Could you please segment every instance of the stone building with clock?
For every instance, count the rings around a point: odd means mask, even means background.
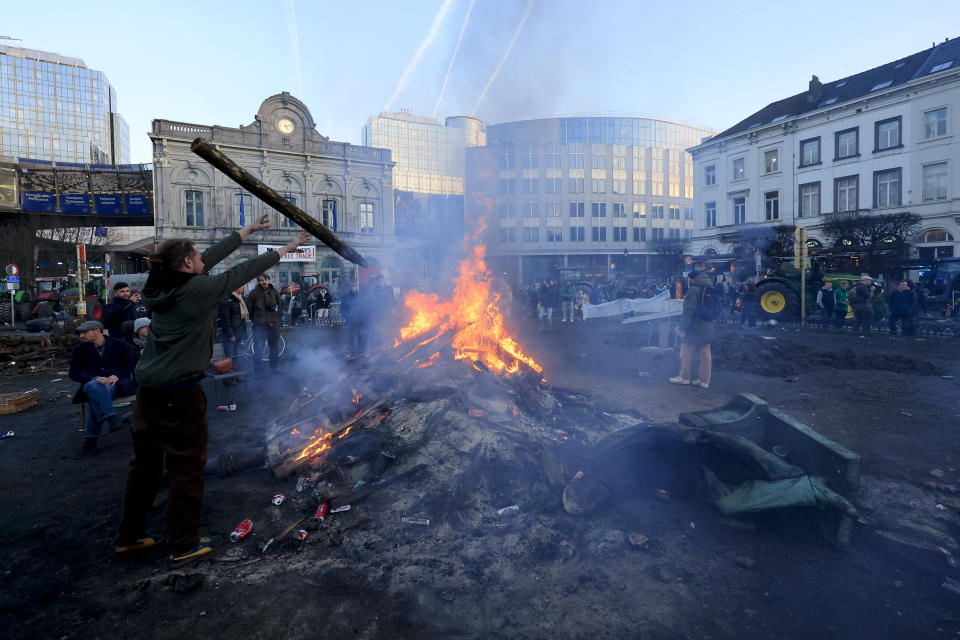
[[[280,262],[271,273],[276,286],[299,282],[303,276],[314,274],[337,290],[358,275],[362,284],[372,273],[391,271],[395,253],[394,201],[390,150],[332,141],[318,132],[307,106],[286,92],[267,98],[260,106],[251,124],[237,128],[154,119],[150,136],[153,143],[156,243],[171,238],[190,238],[201,251],[233,231],[265,214],[271,216],[272,228],[252,235],[219,269],[273,247],[282,246],[294,238],[299,228],[190,151],[191,141],[204,136],[238,164],[354,246],[367,258],[373,268],[356,273],[353,266],[318,242],[294,260]]]

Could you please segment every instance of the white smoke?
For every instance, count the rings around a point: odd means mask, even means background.
[[[431,117],[435,118],[446,89],[449,77],[456,59],[470,16],[475,0],[470,0],[462,26],[452,54],[450,62],[443,81],[440,93]]]
[[[471,117],[475,116],[478,109],[485,97],[489,89],[495,80],[509,55],[535,3],[535,0],[528,0],[527,5],[504,54],[484,88],[472,110]]]
[[[293,65],[297,86],[297,96],[303,99],[304,89],[302,73],[300,61],[300,54],[299,39],[296,14],[293,0],[285,0],[285,13],[287,24],[293,61]]]
[[[454,0],[444,0],[444,1],[435,16],[428,32],[426,36],[417,49],[403,73],[393,94],[387,102],[383,110],[388,112],[393,103],[406,86],[408,80],[419,64],[424,53],[435,38],[440,26],[452,5]]]

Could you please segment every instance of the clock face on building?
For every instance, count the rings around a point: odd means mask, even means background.
[[[295,127],[294,123],[290,119],[286,118],[282,118],[276,121],[276,125],[277,129],[283,134],[289,134],[293,132]]]

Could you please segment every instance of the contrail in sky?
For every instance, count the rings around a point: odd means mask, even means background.
[[[475,116],[478,109],[492,84],[495,80],[511,51],[535,3],[535,0],[528,0],[528,3],[504,54],[487,83],[472,110],[471,117]]]
[[[297,84],[298,98],[304,99],[304,88],[299,53],[300,53],[298,32],[296,14],[293,0],[285,0],[285,11],[294,67]]]
[[[454,0],[444,0],[444,1],[435,16],[428,32],[426,36],[414,54],[403,73],[393,94],[387,102],[383,110],[388,111],[398,96],[405,87],[408,80],[418,65],[425,51],[433,41]]]
[[[432,115],[435,118],[440,104],[443,98],[449,77],[457,55],[458,50],[462,40],[475,0],[470,0],[463,23],[462,27],[457,40],[446,74],[444,78],[439,96]]]

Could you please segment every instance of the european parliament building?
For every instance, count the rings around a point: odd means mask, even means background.
[[[118,165],[130,163],[129,126],[117,111],[117,94],[103,73],[89,68],[82,60],[44,51],[0,45],[0,156],[59,162]]]
[[[486,146],[467,149],[466,188],[466,215],[486,218],[488,255],[491,267],[522,284],[560,275],[563,268],[577,268],[585,273],[639,275],[647,272],[652,240],[691,237],[694,226],[694,197],[693,160],[685,149],[698,144],[714,131],[665,121],[635,117],[558,117],[488,125]]]

